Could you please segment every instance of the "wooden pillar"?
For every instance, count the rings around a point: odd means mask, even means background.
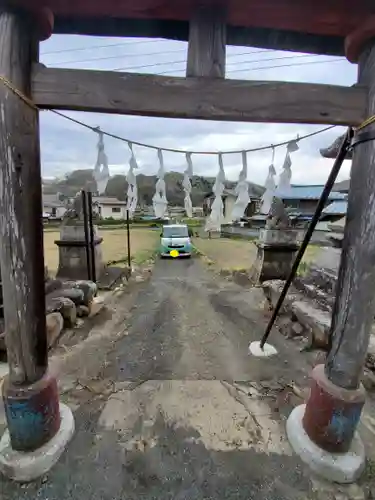
[[[351,176],[346,223],[338,281],[336,300],[332,318],[331,337],[331,348],[326,361],[325,372],[329,380],[338,386],[347,389],[355,389],[359,386],[367,352],[371,327],[374,320],[375,304],[375,140],[359,144],[354,150]],[[375,44],[373,40],[362,52],[358,66],[358,82],[368,88],[368,108],[367,116],[375,115]]]
[[[45,303],[42,211],[38,112],[0,80],[0,256],[4,306],[7,351],[10,374],[3,387],[4,400],[11,440],[14,449],[22,451],[36,449],[50,439],[58,430],[60,421],[56,381],[47,372],[48,363],[47,350]],[[31,63],[37,60],[39,44],[32,20],[25,15],[2,9],[0,13],[0,73],[16,88],[27,97],[31,95]]]
[[[225,78],[226,48],[226,12],[224,8],[220,6],[203,6],[197,7],[196,13],[190,21],[187,68],[186,75],[189,77],[200,77]]]
[[[360,418],[365,399],[365,392],[361,381],[375,309],[375,141],[371,140],[356,146],[354,150],[345,231],[330,333],[330,348],[325,364],[316,366],[313,371],[310,394],[302,420],[304,432],[316,445],[328,452],[343,454],[350,450]],[[367,111],[368,118],[375,114],[375,41],[371,40],[364,48],[359,59],[359,84],[366,86],[368,94]],[[357,477],[363,467],[363,454],[355,452],[355,446],[351,451],[355,460],[351,462],[353,477]],[[373,124],[367,130],[375,129]],[[293,429],[290,433],[293,438]]]

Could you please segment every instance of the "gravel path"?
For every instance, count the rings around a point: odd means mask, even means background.
[[[89,394],[75,412],[77,432],[65,455],[45,480],[21,487],[4,480],[0,485],[1,499],[6,500],[57,499],[128,500],[199,500],[210,499],[251,500],[300,500],[336,498],[326,491],[318,495],[308,473],[289,448],[284,433],[285,419],[294,405],[302,401],[291,394],[290,385],[294,379],[302,386],[310,369],[309,358],[300,354],[296,345],[285,341],[275,331],[272,341],[279,351],[279,357],[264,361],[248,356],[248,342],[261,338],[266,322],[262,305],[262,292],[258,289],[247,290],[210,274],[199,259],[186,260],[157,261],[151,280],[142,284],[131,312],[118,326],[127,333],[114,342],[101,372],[102,379],[112,383],[111,390],[102,395]]]

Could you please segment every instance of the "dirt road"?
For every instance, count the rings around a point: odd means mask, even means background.
[[[262,307],[262,292],[258,289],[248,290],[210,275],[198,258],[187,261],[158,261],[151,280],[140,285],[134,305],[127,318],[118,327],[124,333],[113,343],[100,373],[101,380],[110,381],[110,390],[88,394],[75,413],[77,432],[65,455],[44,481],[22,487],[3,481],[0,487],[3,500],[28,499],[56,500],[60,499],[125,500],[246,499],[289,500],[321,498],[335,498],[329,489],[321,493],[321,482],[312,479],[309,473],[292,452],[285,437],[285,420],[293,405],[302,403],[289,388],[293,380],[304,386],[309,368],[309,358],[300,354],[297,345],[285,341],[276,333],[272,341],[279,351],[279,357],[266,360],[256,359],[248,356],[248,344],[262,335],[266,321]],[[84,352],[80,361],[85,364]]]

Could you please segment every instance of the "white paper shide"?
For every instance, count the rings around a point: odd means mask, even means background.
[[[184,200],[184,204],[186,215],[187,217],[191,218],[193,215],[191,195],[192,188],[191,181],[193,174],[193,166],[192,162],[191,153],[186,153],[187,168],[184,173],[183,186],[184,191],[185,195]]]
[[[163,155],[161,150],[158,150],[159,168],[157,176],[158,178],[155,188],[155,193],[153,197],[153,206],[155,217],[160,219],[164,218],[167,214],[167,208],[168,204],[166,196],[166,186],[164,178],[165,174],[164,165]]]
[[[105,152],[104,141],[104,134],[98,128],[98,140],[97,149],[98,151],[96,164],[94,169],[93,176],[96,182],[98,195],[106,194],[105,193],[108,182],[110,178],[110,174],[108,164],[108,160],[107,156]]]
[[[299,149],[297,141],[292,141],[288,143],[287,148],[286,156],[284,160],[283,169],[280,174],[276,194],[287,196],[287,195],[291,188],[292,170],[292,166],[291,153],[295,152]]]
[[[235,193],[237,196],[232,212],[232,221],[238,221],[244,217],[247,207],[250,202],[249,189],[249,184],[247,180],[247,156],[246,152],[242,152],[242,161],[243,167],[239,175],[238,183],[235,188]]]
[[[225,187],[225,174],[224,170],[222,154],[219,154],[219,171],[216,178],[214,186],[213,185],[214,200],[212,204],[211,209],[210,215],[207,220],[205,230],[208,231],[221,231],[221,226],[223,222],[224,218],[224,207],[222,197]]]
[[[269,211],[270,211],[274,195],[275,195],[276,185],[275,181],[276,171],[274,167],[273,162],[269,167],[268,174],[265,183],[265,191],[262,197],[261,202],[260,213],[268,215]]]
[[[127,175],[128,188],[127,193],[127,206],[126,208],[129,213],[129,217],[132,218],[136,209],[138,202],[138,190],[135,170],[139,167],[138,166],[134,153],[133,148],[131,143],[129,143],[129,147],[131,154],[129,161],[129,169]]]

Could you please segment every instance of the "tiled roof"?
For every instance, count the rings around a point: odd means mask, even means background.
[[[104,205],[124,205],[128,204],[124,201],[121,201],[114,197],[93,197],[93,203],[96,203]]]
[[[324,188],[324,185],[292,185],[290,189],[285,191],[279,191],[277,190],[275,194],[279,197],[285,200],[291,200],[295,199],[302,200],[319,200]],[[330,194],[328,199],[331,201],[340,200],[345,200],[348,196],[344,193],[332,191]]]
[[[55,207],[60,207],[64,206],[64,202],[60,201],[57,194],[43,194],[42,199],[43,206],[52,208]]]

